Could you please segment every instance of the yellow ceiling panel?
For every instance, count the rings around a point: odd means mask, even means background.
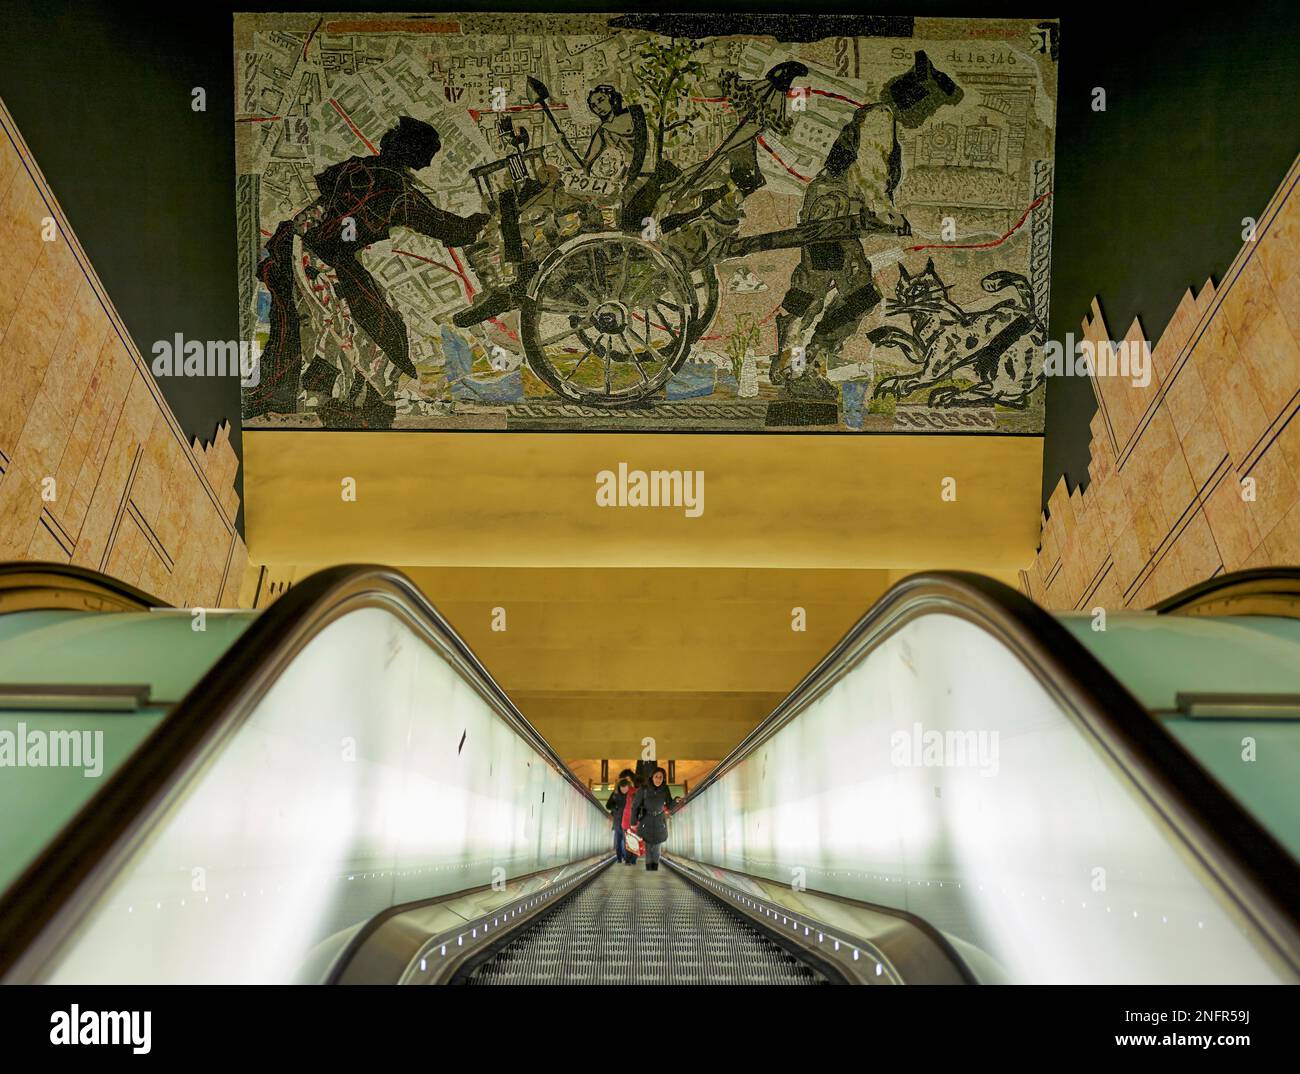
[[[638,566],[923,568],[943,567],[1007,572],[1027,565],[1035,550],[1039,524],[1041,438],[989,436],[415,433],[245,430],[245,514],[252,563],[305,565],[365,561],[412,565],[609,567]],[[703,512],[690,518],[682,507],[602,507],[597,504],[598,473],[622,465],[633,471],[692,471],[704,474]]]

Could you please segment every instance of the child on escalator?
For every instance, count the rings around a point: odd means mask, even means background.
[[[610,815],[611,826],[614,836],[615,857],[618,863],[633,863],[635,856],[628,853],[626,849],[625,838],[626,827],[623,818],[633,794],[632,781],[624,775],[620,777],[616,787],[607,800],[606,808]]]
[[[620,822],[624,833],[631,828],[633,822],[633,802],[638,788],[635,774],[629,770],[625,770],[620,776],[621,780],[626,780],[628,786],[623,805],[623,809]],[[625,844],[625,864],[635,866],[639,855],[627,849]]]

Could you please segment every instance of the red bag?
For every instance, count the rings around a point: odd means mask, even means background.
[[[634,856],[643,856],[645,852],[645,847],[644,843],[635,832],[629,829],[625,834],[625,851]]]

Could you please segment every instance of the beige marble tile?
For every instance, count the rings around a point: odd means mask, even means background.
[[[1152,349],[1153,366],[1156,378],[1163,384],[1168,383],[1171,371],[1182,353],[1194,324],[1195,312],[1195,301],[1190,290],[1186,291],[1158,340],[1154,341]]]
[[[12,182],[0,204],[0,250],[4,250],[4,257],[0,262],[0,329],[6,328],[17,313],[21,299],[28,286],[30,278],[49,243],[42,240],[42,220],[48,215],[35,188],[29,181]]]
[[[70,558],[68,553],[47,527],[38,521],[32,532],[32,537],[25,554],[22,558],[32,560],[54,563],[68,563]]]
[[[1229,371],[1239,365],[1241,361],[1235,338],[1232,333],[1227,318],[1219,308],[1215,310],[1205,330],[1196,343],[1189,357],[1189,361],[1194,364],[1208,393],[1212,396],[1219,390],[1219,385]]]
[[[1119,533],[1131,524],[1131,515],[1121,482],[1112,474],[1096,485],[1096,509],[1104,527],[1108,544],[1113,544]]]
[[[1052,569],[1059,558],[1062,527],[1059,522],[1049,517],[1042,531],[1042,549],[1040,556],[1043,565],[1045,578],[1050,574]]]
[[[1300,479],[1300,411],[1293,411],[1270,450],[1280,450],[1283,454],[1293,475]]]
[[[101,471],[83,522],[77,547],[72,562],[100,570],[122,507],[138,446],[129,431],[119,426],[110,441]]]
[[[1090,483],[1099,483],[1110,477],[1115,472],[1115,458],[1110,446],[1108,434],[1104,434],[1100,439],[1094,436],[1091,441],[1089,469]]]
[[[1231,571],[1242,567],[1250,555],[1261,542],[1263,535],[1259,529],[1257,517],[1242,500],[1237,475],[1231,471],[1213,487],[1213,491],[1203,500],[1203,510],[1226,570]]]
[[[1261,535],[1268,533],[1289,510],[1300,496],[1300,490],[1283,451],[1279,449],[1275,441],[1261,456],[1248,475],[1255,480],[1255,500],[1246,502],[1245,506],[1254,518],[1256,528]]]
[[[0,131],[0,204],[3,204],[12,183],[18,180],[21,175],[22,181],[28,181],[20,156],[6,133]]]
[[[163,560],[150,547],[149,554],[144,556],[138,584],[144,591],[163,600],[167,599],[167,593],[171,586],[172,577]]]
[[[1048,505],[1049,515],[1055,524],[1063,528],[1062,533],[1068,533],[1074,522],[1074,505],[1065,482],[1063,478],[1048,497]]]
[[[1231,569],[1252,569],[1285,564],[1279,564],[1273,557],[1266,543],[1262,540],[1248,558],[1236,567]]]
[[[1118,610],[1124,607],[1123,596],[1118,583],[1115,571],[1113,566],[1100,581],[1089,603],[1089,608],[1099,607],[1109,610]]]
[[[1252,382],[1266,415],[1273,420],[1294,401],[1300,389],[1300,349],[1279,307],[1263,312],[1257,319],[1254,332],[1241,349],[1246,361]]]
[[[1210,391],[1211,405],[1234,465],[1242,466],[1260,442],[1272,419],[1263,406],[1253,385],[1248,369],[1243,362],[1227,371],[1219,383],[1218,391]]]
[[[1129,525],[1112,544],[1112,555],[1116,585],[1123,592],[1127,592],[1145,565],[1150,556],[1142,549],[1135,525]]]
[[[1166,524],[1157,503],[1139,504],[1133,511],[1134,524],[1141,548],[1146,558],[1150,559],[1159,551],[1169,533],[1169,528]]]
[[[93,425],[89,447],[74,489],[72,511],[76,517],[84,519],[104,468],[121,409],[128,391],[134,367],[119,340],[114,336],[107,339],[99,357],[83,405],[87,413],[93,415]]]
[[[1214,412],[1207,399],[1205,407],[1189,424],[1181,439],[1181,447],[1193,483],[1197,490],[1201,490],[1227,456],[1227,447]]]
[[[24,471],[12,467],[0,479],[0,560],[23,558],[29,548],[42,506],[39,487]]]
[[[231,538],[233,547],[223,582],[220,598],[220,605],[227,607],[238,606],[242,583],[248,568],[249,559],[247,548],[243,541],[236,533]]]
[[[1157,487],[1157,501],[1162,511],[1167,533],[1179,525],[1196,499],[1196,487],[1192,479],[1185,457],[1177,447],[1169,453],[1167,462],[1160,476]]]
[[[61,417],[69,423],[74,419],[95,361],[111,329],[88,282],[83,279],[68,309],[68,315],[59,339],[50,357],[42,387],[47,396],[56,403]]]
[[[1072,532],[1062,547],[1061,562],[1061,569],[1057,577],[1059,598],[1066,607],[1073,607],[1081,595],[1083,583],[1083,574],[1081,558],[1077,550],[1079,546],[1077,532]]]
[[[1297,501],[1277,523],[1265,538],[1262,546],[1266,548],[1271,565],[1300,566],[1300,501]]]
[[[25,304],[10,322],[0,343],[0,367],[5,373],[5,390],[0,395],[0,447],[12,454],[59,341],[67,320],[67,308],[34,301]],[[43,259],[28,279],[28,293],[44,296],[54,287],[57,274],[56,258],[48,257]]]
[[[1176,542],[1183,570],[1185,585],[1193,585],[1212,577],[1222,567],[1222,558],[1203,510],[1198,510],[1192,517]]]
[[[1300,342],[1300,272],[1296,271],[1300,263],[1300,200],[1293,194],[1286,201],[1259,243],[1258,257],[1271,286],[1279,309],[1296,341]]]
[[[1165,397],[1164,405],[1176,434],[1181,441],[1194,421],[1209,404],[1209,398],[1195,364],[1189,361],[1183,365],[1169,386]]]
[[[143,444],[149,436],[158,413],[157,403],[149,386],[144,380],[144,375],[137,369],[134,373],[122,410],[121,423],[137,442]]]
[[[161,595],[177,606],[193,607],[196,603],[191,596],[205,551],[205,542],[200,532],[192,536],[188,526],[181,535],[177,544],[176,559],[172,574],[172,584],[168,593]]]
[[[1221,313],[1226,316],[1234,336],[1240,347],[1252,335],[1260,318],[1274,309],[1274,296],[1261,260],[1255,250],[1251,250],[1240,272],[1230,281],[1221,306]]]
[[[1021,572],[1023,591],[1033,600],[1041,605],[1045,603],[1046,593],[1037,559],[1027,569]],[[247,556],[246,549],[243,554],[246,560]]]
[[[134,585],[138,583],[143,564],[143,554],[147,548],[143,535],[131,517],[128,515],[123,517],[107,561],[106,573]]]
[[[15,466],[24,469],[38,486],[46,477],[52,477],[57,473],[60,461],[67,445],[71,430],[59,415],[57,408],[43,390],[37,394],[13,457]]]

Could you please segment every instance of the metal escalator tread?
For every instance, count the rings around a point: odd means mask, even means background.
[[[634,867],[614,864],[574,896],[559,904],[468,975],[466,983],[474,985],[532,984],[828,984],[824,975],[796,959],[756,928],[664,867],[649,873],[640,862]]]

